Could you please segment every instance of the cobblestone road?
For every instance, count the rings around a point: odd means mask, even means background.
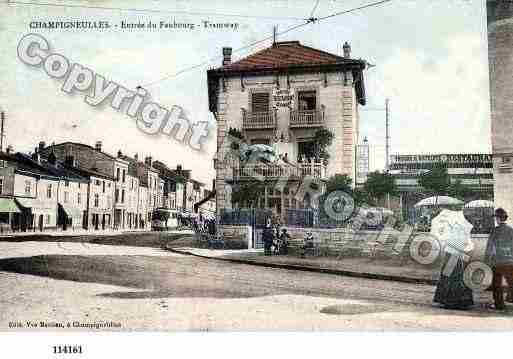
[[[498,313],[480,307],[468,312],[448,311],[431,306],[434,287],[428,286],[259,267],[160,253],[158,249],[153,250],[119,247],[119,256],[113,253],[113,245],[102,253],[102,246],[84,246],[67,244],[68,253],[55,249],[56,243],[38,243],[37,251],[25,250],[26,256],[21,256],[24,243],[0,243],[0,330],[9,330],[9,323],[35,321],[91,323],[109,321],[120,323],[122,330],[365,330],[496,330],[513,329],[512,311]],[[481,304],[492,302],[490,293],[478,295]]]

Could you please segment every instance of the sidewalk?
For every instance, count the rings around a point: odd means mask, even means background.
[[[168,242],[175,241],[178,246],[183,246],[190,242],[190,238],[185,244],[180,244],[180,240],[194,237],[192,231],[148,231],[150,230],[128,231],[119,230],[117,231],[64,231],[40,233],[18,233],[11,235],[0,236],[0,242],[35,242],[90,243],[108,245],[164,248]]]
[[[281,255],[263,256],[263,250],[218,250],[183,247],[181,248],[168,248],[168,250],[178,253],[206,258],[267,267],[317,272],[374,279],[399,281],[400,282],[426,284],[435,285],[439,276],[440,269],[426,266],[410,261],[403,264],[396,260],[389,260],[366,258],[352,258],[310,257],[303,258],[290,255],[285,256]]]
[[[133,234],[150,233],[173,234],[193,234],[193,230],[173,230],[156,232],[149,229],[126,229],[114,230],[110,229],[106,230],[87,230],[82,229],[78,230],[69,230],[65,231],[61,230],[57,231],[33,232],[32,231],[22,232],[0,233],[0,241],[4,238],[25,237],[62,237],[85,236],[109,236]]]

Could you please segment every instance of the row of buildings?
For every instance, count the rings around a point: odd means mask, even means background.
[[[205,184],[193,179],[190,170],[183,169],[180,165],[172,169],[162,162],[153,160],[150,155],[140,160],[136,154],[132,157],[118,151],[116,157],[102,150],[102,144],[99,140],[94,147],[83,143],[65,142],[48,146],[41,141],[32,154],[15,153],[10,149],[0,153],[0,228],[2,232],[17,231],[77,230],[82,229],[98,230],[119,229],[127,230],[134,229],[151,230],[151,222],[155,211],[164,209],[175,210],[188,217],[195,212],[194,204],[202,202],[201,210],[204,216],[215,212],[215,202],[210,199],[212,191],[206,188]]]

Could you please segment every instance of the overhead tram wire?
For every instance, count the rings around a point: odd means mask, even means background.
[[[317,8],[319,4],[320,0],[316,0],[316,2],[310,14],[310,17],[308,18],[312,19]]]
[[[222,58],[222,55],[219,55],[212,58],[203,62],[181,70],[175,73],[166,76],[158,80],[148,83],[141,85],[144,87],[149,87],[154,85],[158,83],[178,76],[183,73],[194,69],[208,64],[218,59]],[[232,51],[232,53],[239,52],[257,45],[273,38],[273,35],[272,35],[265,38],[243,46]],[[281,32],[278,32],[277,35],[282,35],[289,32],[301,27],[308,25],[310,22],[308,19],[306,22],[298,25],[293,26]]]
[[[39,3],[16,1],[11,1],[7,4],[20,5],[49,6],[60,7],[81,8],[111,10],[158,13],[180,13],[208,15],[208,13],[171,11],[144,9],[116,8],[112,7],[105,7],[85,5],[72,5],[48,3]],[[296,18],[288,17],[289,20],[301,20],[306,22],[293,26],[277,34],[278,35],[282,35],[307,25],[313,23],[349,13],[368,8],[381,5],[392,1],[394,0],[382,0],[354,8],[317,18],[311,17],[307,19],[301,18]],[[213,58],[193,66],[181,70],[176,73],[165,76],[158,80],[141,85],[141,86],[146,87],[151,86],[163,81],[176,77],[181,74],[205,65],[221,57],[220,55]],[[246,45],[233,51],[232,54],[254,46],[273,38],[273,36],[269,36],[265,38]],[[239,16],[232,14],[216,14],[212,13],[211,16]],[[250,17],[259,18],[255,16],[243,15],[239,15],[242,17]],[[276,17],[259,17],[262,18],[278,18]]]
[[[303,21],[308,19],[296,17],[276,16],[266,16],[252,15],[238,14],[218,13],[214,13],[198,11],[168,10],[150,9],[127,8],[96,6],[90,5],[68,4],[46,3],[41,3],[21,1],[8,1],[7,5],[18,5],[41,6],[51,7],[72,8],[80,8],[96,10],[127,11],[126,12],[152,13],[157,14],[170,14],[193,15],[228,17],[263,19],[278,20],[288,20]]]
[[[281,32],[277,33],[277,35],[282,35],[286,33],[290,32],[307,25],[323,20],[349,13],[368,8],[375,6],[381,5],[385,3],[393,1],[394,0],[381,0],[381,1],[370,3],[362,6],[339,12],[326,16],[319,18],[311,17],[304,20],[307,22],[297,25],[293,26]],[[217,56],[201,63],[179,71],[176,73],[168,75],[158,80],[148,83],[147,83],[142,86],[152,86],[158,83],[178,76],[183,73],[205,65],[209,63],[222,57],[223,56]],[[231,52],[235,53],[254,46],[273,38],[275,36],[269,36],[265,38],[236,49]]]
[[[371,3],[347,10],[338,12],[333,14],[322,17],[317,18],[316,21],[320,21],[324,20],[338,16],[345,14],[372,7],[381,5],[392,1],[394,0],[383,0]]]

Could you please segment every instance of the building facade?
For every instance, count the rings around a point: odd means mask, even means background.
[[[208,71],[209,109],[215,116],[218,124],[216,170],[216,198],[218,211],[232,207],[231,193],[234,186],[247,181],[254,181],[252,173],[261,171],[260,164],[252,164],[250,168],[240,163],[228,161],[224,155],[230,151],[230,142],[226,138],[231,128],[241,132],[247,144],[265,144],[273,147],[288,165],[276,166],[266,166],[266,183],[259,206],[274,209],[277,214],[284,215],[286,208],[298,208],[305,204],[301,201],[296,201],[296,194],[299,189],[299,179],[310,176],[323,180],[338,173],[354,177],[355,149],[358,137],[358,106],[366,104],[363,71],[366,67],[366,61],[351,59],[351,47],[346,42],[343,57],[305,46],[296,41],[276,43],[266,49],[235,62],[231,62],[231,48],[223,48],[223,66]],[[314,140],[315,132],[320,129],[328,129],[335,137],[327,151],[331,155],[327,164],[319,157]],[[292,180],[283,191],[276,190],[272,182],[285,175]]]
[[[501,0],[487,0],[488,46],[491,114],[491,136],[495,185],[494,190],[494,198],[496,207],[503,207],[510,215],[510,222],[513,217],[513,139],[511,135],[513,129],[513,104],[511,100],[513,93],[513,2]]]
[[[73,159],[68,157],[65,162],[58,161],[52,153],[46,158],[42,157],[37,149],[31,157],[19,153],[18,156],[23,156],[27,159],[33,161],[34,165],[43,167],[50,175],[60,179],[57,188],[57,200],[58,204],[57,219],[57,227],[62,230],[78,230],[87,228],[87,215],[88,205],[87,201],[89,190],[89,178],[78,171],[74,166]]]
[[[141,209],[140,200],[140,183],[141,181],[138,174],[139,159],[136,153],[133,158],[123,154],[119,149],[117,158],[128,163],[128,168],[126,174],[124,174],[125,178],[124,196],[122,191],[121,199],[124,201],[126,213],[125,217],[124,228],[131,229],[142,229],[146,227],[142,225],[143,221],[141,220],[147,216],[146,211],[144,213]],[[123,176],[123,172],[121,172],[121,176]],[[147,221],[143,222],[147,224]]]
[[[151,224],[152,214],[155,209],[162,207],[163,192],[164,186],[164,182],[159,175],[159,171],[152,166],[152,156],[146,156],[143,162],[137,162],[137,174],[141,184],[146,190],[146,223]]]
[[[1,152],[0,157],[0,202],[2,206],[0,210],[0,227],[2,232],[7,231],[48,231],[57,229],[58,194],[59,178],[50,174],[41,166],[35,164],[29,159],[19,154]]]
[[[427,194],[419,184],[419,179],[421,175],[426,173],[435,168],[439,167],[446,168],[452,184],[458,182],[473,194],[468,198],[462,199],[467,201],[480,199],[487,200],[493,199],[494,175],[492,159],[492,154],[434,154],[432,155],[392,155],[390,161],[390,172],[393,176],[400,196],[399,204],[402,209],[403,216],[408,217],[411,210],[416,203],[433,194]]]

